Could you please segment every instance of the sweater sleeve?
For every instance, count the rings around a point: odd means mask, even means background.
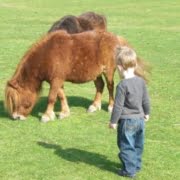
[[[145,115],[149,115],[150,113],[150,101],[149,96],[146,85],[145,84],[144,82],[143,94],[142,105],[144,112]]]
[[[123,108],[125,99],[125,90],[121,84],[117,86],[116,91],[115,100],[112,113],[110,122],[114,124],[118,124],[117,123],[119,120],[122,113]]]

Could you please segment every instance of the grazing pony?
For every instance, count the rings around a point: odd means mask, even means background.
[[[48,33],[53,32],[59,30],[65,30],[69,33],[71,34],[78,33],[91,30],[101,30],[106,31],[106,17],[102,15],[94,13],[95,12],[85,12],[79,16],[69,15],[63,17],[59,20],[55,22],[49,30]]]
[[[90,31],[77,34],[69,34],[64,31],[56,31],[56,32],[48,34],[30,48],[23,57],[18,66],[11,80],[7,82],[5,93],[5,105],[10,114],[13,119],[17,119],[24,120],[31,111],[34,106],[42,85],[42,81],[47,81],[50,85],[47,108],[41,119],[44,123],[55,118],[55,114],[53,110],[56,99],[59,98],[61,102],[61,110],[58,115],[60,119],[70,115],[70,112],[66,97],[63,89],[65,81],[76,83],[83,83],[94,80],[96,88],[96,94],[92,105],[90,105],[89,110],[91,112],[101,108],[101,100],[104,84],[101,75],[104,75],[107,82],[107,86],[109,91],[109,103],[108,110],[112,111],[114,101],[113,94],[113,78],[116,66],[115,59],[115,53],[117,46],[128,45],[124,39],[108,32],[102,32]],[[137,73],[141,72],[144,64],[139,60],[137,67]]]

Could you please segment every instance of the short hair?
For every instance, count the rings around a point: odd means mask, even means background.
[[[137,57],[136,52],[132,49],[126,46],[120,46],[122,47],[118,47],[116,50],[116,63],[117,65],[121,65],[122,66],[124,70],[126,70],[131,67],[136,67],[137,63]]]

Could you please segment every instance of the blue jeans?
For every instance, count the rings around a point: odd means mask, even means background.
[[[117,131],[117,143],[120,150],[119,157],[122,163],[122,169],[124,172],[125,173],[129,175],[134,175],[138,171],[141,169],[142,156],[144,144],[144,136],[145,130],[144,119],[121,119],[119,122]]]

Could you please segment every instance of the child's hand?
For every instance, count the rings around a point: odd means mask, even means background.
[[[118,128],[117,127],[117,124],[109,123],[109,128],[114,129]]]
[[[144,117],[146,122],[149,121],[149,115],[145,115]]]

